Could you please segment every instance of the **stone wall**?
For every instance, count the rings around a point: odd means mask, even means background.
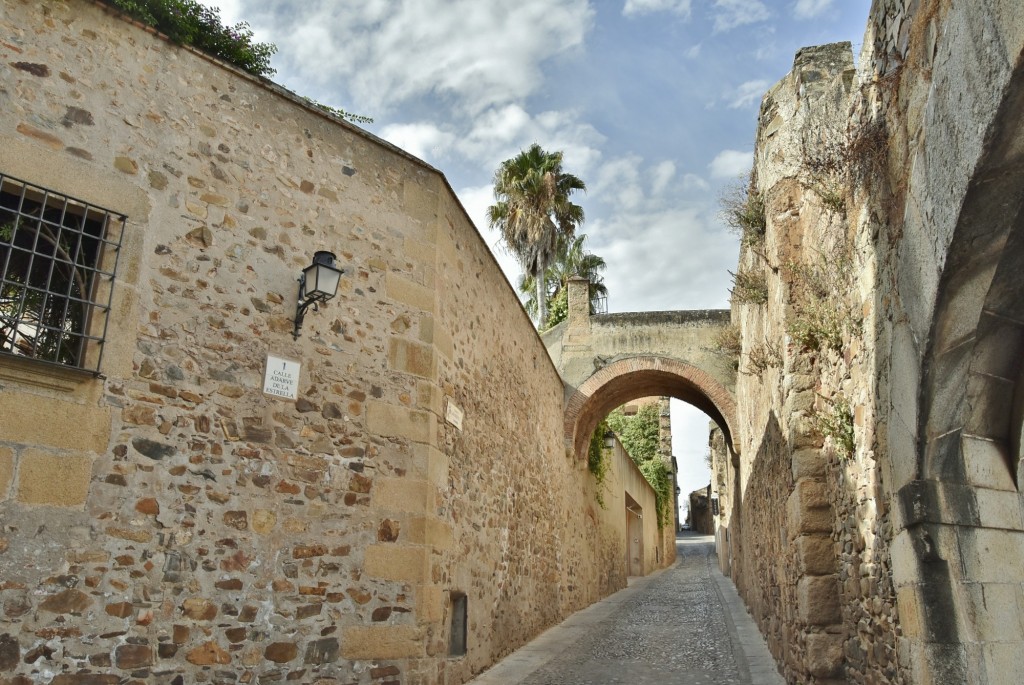
[[[670,541],[666,544],[666,532],[670,530],[671,523],[660,529],[657,524],[656,498],[646,479],[616,437],[611,453],[612,465],[605,486],[599,489],[601,496],[598,506],[610,514],[609,518],[614,521],[617,515],[629,508],[639,512],[642,520],[641,567],[643,575],[664,567],[675,558],[675,538],[673,530]],[[621,556],[628,553],[626,546],[630,543],[626,531],[627,514],[618,518],[619,524],[612,524],[613,535],[609,536],[606,528],[604,534],[607,538],[598,547],[604,554]],[[623,587],[626,578],[609,578],[606,582],[609,591]],[[603,568],[615,568],[609,560],[601,564]],[[627,496],[632,499],[633,504],[627,500]]]
[[[790,682],[1003,683],[1018,677],[1024,635],[1018,617],[978,597],[1021,597],[1023,576],[1020,571],[1022,504],[1018,485],[1021,415],[1006,410],[1020,395],[1022,308],[1013,303],[1024,285],[1019,217],[1022,203],[1019,109],[1021,99],[1024,23],[1015,4],[875,1],[857,71],[847,46],[823,46],[798,52],[793,69],[762,101],[755,159],[755,191],[765,204],[765,231],[745,241],[738,269],[764,279],[768,304],[734,301],[733,316],[744,334],[737,393],[739,459],[715,456],[731,503],[720,519],[719,544],[730,570]]]
[[[737,392],[740,457],[730,494],[731,573],[790,682],[821,683],[843,678],[849,670],[845,650],[852,639],[842,608],[861,602],[859,559],[840,558],[848,531],[837,517],[837,503],[846,491],[834,479],[855,461],[841,459],[831,444],[825,446],[818,421],[841,402],[858,403],[860,369],[869,361],[862,352],[859,327],[861,287],[852,279],[857,252],[847,241],[849,226],[844,210],[826,201],[839,191],[841,179],[831,177],[829,140],[844,139],[846,110],[853,86],[852,56],[848,44],[805,49],[796,56],[793,72],[768,92],[762,103],[755,167],[757,190],[764,203],[766,222],[763,236],[748,236],[738,270],[762,280],[768,292],[767,304],[734,301],[734,318],[740,325],[743,341]],[[797,324],[814,329],[832,326],[837,340],[827,345],[801,337]],[[870,644],[896,645],[893,629],[877,631],[870,615],[864,623]],[[849,597],[843,596],[844,580],[851,575],[858,580]]]
[[[161,682],[460,683],[566,615],[624,585],[623,512],[597,506],[594,480],[580,461],[566,457],[562,435],[563,384],[508,283],[440,173],[387,143],[310,107],[285,90],[176,46],[90,2],[13,2],[0,15],[0,172],[127,215],[100,377],[47,367],[20,358],[0,357],[0,682],[14,685]],[[292,338],[298,275],[320,249],[333,250],[345,271],[337,297],[308,314],[299,339]],[[297,401],[261,393],[268,354],[301,363]],[[453,601],[466,596],[468,653],[448,657]]]
[[[688,496],[689,502],[689,518],[691,530],[702,535],[710,535],[714,534],[714,519],[712,513],[710,500],[707,486],[691,492]]]

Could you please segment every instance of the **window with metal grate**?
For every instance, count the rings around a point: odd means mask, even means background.
[[[21,356],[52,364],[82,369],[99,374],[115,275],[127,218],[117,213],[0,173],[0,354]]]

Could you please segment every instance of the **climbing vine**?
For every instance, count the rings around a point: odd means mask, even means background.
[[[637,466],[657,456],[660,437],[660,420],[658,404],[650,404],[642,406],[634,416],[627,416],[618,408],[608,415],[606,421],[610,429],[615,432],[626,451]]]
[[[627,416],[619,409],[613,411],[606,419],[607,424],[617,435],[629,455],[653,489],[655,494],[658,526],[663,528],[668,520],[671,509],[673,488],[673,481],[671,472],[661,457],[658,450],[660,438],[660,416],[658,404],[648,404],[640,408],[635,416]]]
[[[604,445],[604,437],[609,429],[606,421],[602,421],[596,428],[591,437],[588,453],[588,469],[595,476],[596,488],[595,497],[602,510],[606,508],[604,498],[605,484],[610,465],[609,454]]]
[[[671,473],[663,460],[658,457],[639,464],[639,469],[654,491],[656,500],[657,519],[659,528],[663,528],[668,522],[673,500],[672,496],[673,484]]]

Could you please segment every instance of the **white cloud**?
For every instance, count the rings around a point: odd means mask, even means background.
[[[222,22],[229,25],[233,25],[246,19],[243,14],[240,0],[220,0],[215,4],[209,5],[220,10],[220,15]],[[201,4],[210,4],[204,2]]]
[[[692,0],[626,0],[624,7],[622,12],[624,16],[637,16],[650,13],[666,11],[680,15],[684,18],[689,18],[691,14],[691,10]]]
[[[605,280],[610,292],[610,306],[613,311],[646,311],[666,309],[709,308],[727,306],[729,281],[726,269],[735,260],[736,242],[720,223],[717,199],[709,194],[710,184],[694,174],[686,174],[678,180],[678,163],[671,159],[647,165],[639,155],[628,155],[604,162],[597,171],[590,198],[600,204],[591,215],[598,217],[586,225],[589,249],[607,261]],[[722,264],[721,270],[707,267],[713,264]]]
[[[443,131],[432,123],[426,122],[418,122],[406,124],[394,124],[384,127],[380,133],[381,137],[413,155],[434,165],[438,159],[442,159],[455,140],[454,134]]]
[[[734,179],[742,176],[749,172],[753,162],[753,153],[734,150],[723,150],[708,165],[712,179]]]
[[[760,0],[715,0],[715,7],[714,30],[718,32],[724,32],[740,26],[761,22],[770,18],[771,13],[765,4]]]
[[[471,219],[483,235],[489,230],[487,219],[487,208],[494,203],[493,187],[489,185],[459,189],[456,193],[460,201]]]
[[[699,488],[707,486],[710,481],[710,471],[704,458],[708,450],[707,439],[710,418],[706,414],[683,401],[672,398],[670,406],[673,454],[678,460],[678,484],[682,491],[680,495],[680,508],[685,511],[689,507],[688,494]]]
[[[793,14],[798,19],[808,19],[815,18],[834,6],[836,0],[797,0],[793,7]]]
[[[683,176],[682,188],[684,191],[691,192],[705,192],[710,190],[710,184],[703,178],[695,174],[688,173]]]
[[[520,100],[532,93],[542,82],[541,64],[550,57],[581,47],[595,15],[586,0],[524,0],[514,3],[480,2],[476,0],[426,0],[395,2],[380,0],[354,3],[319,0],[286,4],[260,0],[247,0],[246,12],[252,24],[274,26],[280,70],[303,79],[309,92],[342,82],[354,101],[348,107],[380,116],[387,109],[425,95],[443,98],[464,114],[476,114],[490,107]]]
[[[649,173],[651,177],[651,191],[652,195],[662,195],[674,177],[676,172],[676,166],[673,161],[666,160],[655,166],[651,169]]]
[[[589,196],[614,212],[633,211],[639,208],[649,211],[666,206],[673,201],[672,193],[668,192],[676,176],[677,166],[673,160],[665,160],[650,166],[645,166],[642,158],[638,155],[629,155],[606,161],[595,171],[594,180],[590,185]]]
[[[464,132],[458,143],[458,150],[468,159],[496,166],[496,163],[514,154],[516,145],[522,140],[528,137],[533,121],[531,116],[520,104],[509,104],[504,106],[490,108],[482,112],[470,122],[471,128]]]
[[[630,156],[614,159],[603,164],[598,171],[596,180],[592,185],[591,194],[601,202],[615,206],[621,210],[632,210],[638,207],[645,199],[645,194],[642,185],[640,167],[643,159],[635,154]]]
[[[580,121],[574,112],[548,111],[532,115],[518,104],[510,104],[502,107],[491,108],[470,120],[446,123],[440,126],[431,122],[396,122],[382,127],[379,136],[439,168],[445,163],[467,161],[477,168],[490,170],[535,142],[546,149],[563,151],[565,170],[587,180],[601,158],[600,149],[606,138],[589,124]]]
[[[452,148],[466,158],[486,169],[494,169],[502,162],[535,142],[548,150],[562,150],[565,170],[586,180],[601,156],[600,149],[606,138],[591,125],[580,121],[575,113],[563,111],[548,111],[532,115],[517,103],[489,109],[469,122],[470,128],[461,134]]]
[[[725,266],[720,270],[708,269],[709,264],[732,264],[737,250],[736,240],[714,219],[717,209],[712,200],[695,204],[684,204],[657,211],[619,211],[592,226],[594,240],[591,249],[606,260],[605,282],[609,291],[609,303],[611,311],[647,311],[727,307],[729,279]]]
[[[745,82],[736,89],[729,104],[729,108],[736,109],[751,106],[749,105],[759,104],[764,94],[770,85],[769,81],[762,79],[758,79]]]
[[[700,55],[701,51],[701,44],[699,43],[692,46],[686,50],[684,54],[687,58],[691,59],[695,59]]]

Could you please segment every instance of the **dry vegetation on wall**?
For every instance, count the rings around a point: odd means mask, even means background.
[[[783,364],[783,358],[779,347],[772,341],[765,340],[754,345],[750,350],[747,356],[745,368],[741,372],[748,375],[754,375],[759,377],[770,368],[780,368]]]
[[[749,179],[738,183],[726,189],[720,199],[723,219],[730,230],[740,237],[742,245],[747,247],[760,245],[764,240],[767,224],[764,200],[758,189],[755,175],[751,172]]]
[[[740,357],[742,350],[742,339],[739,327],[734,324],[731,324],[722,328],[715,336],[712,343],[711,351],[728,359],[733,369],[738,371]]]
[[[855,452],[854,422],[853,411],[847,399],[840,393],[830,399],[820,398],[825,404],[824,408],[815,410],[814,415],[815,428],[826,440],[830,441],[839,459],[844,460],[851,458]]]
[[[791,262],[785,265],[785,270],[791,282],[791,296],[794,315],[787,323],[787,332],[800,349],[807,351],[830,350],[841,351],[845,340],[860,334],[861,320],[857,311],[849,300],[853,278],[853,262],[850,248],[842,241],[826,253],[818,253],[812,262]]]
[[[805,172],[805,186],[817,195],[826,210],[845,219],[849,196],[855,186],[885,177],[888,137],[884,120],[873,120],[856,127],[840,137],[823,136],[819,131],[812,134],[818,136],[813,140],[806,136],[801,142],[803,160],[802,165]]]
[[[730,291],[734,302],[741,304],[765,305],[768,301],[769,295],[767,280],[763,270],[756,268],[752,269],[741,269],[736,272],[729,272],[734,284]]]

